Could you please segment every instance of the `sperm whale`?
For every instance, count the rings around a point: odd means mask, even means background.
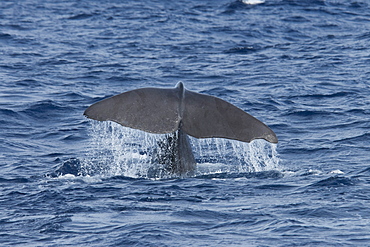
[[[112,121],[124,126],[152,133],[161,134],[167,134],[166,141],[158,144],[162,150],[163,162],[170,173],[182,175],[191,174],[196,169],[196,164],[189,140],[188,135],[197,138],[224,138],[246,142],[250,142],[256,139],[263,139],[272,143],[278,143],[277,135],[266,125],[254,117],[234,105],[216,97],[198,93],[185,89],[183,83],[179,82],[175,88],[142,88],[129,91],[116,95],[98,102],[92,105],[85,110],[84,115],[89,118],[100,121]]]

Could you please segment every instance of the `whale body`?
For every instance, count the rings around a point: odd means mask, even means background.
[[[188,175],[193,173],[196,167],[196,164],[189,140],[188,135],[197,138],[223,138],[236,140],[244,142],[250,142],[256,139],[264,139],[269,142],[274,143],[278,142],[277,136],[268,126],[239,108],[219,98],[186,90],[182,82],[179,82],[175,88],[142,88],[122,93],[100,101],[92,105],[85,110],[84,115],[89,118],[100,121],[112,121],[120,124],[126,127],[137,129],[151,133],[162,134],[168,134],[165,142],[160,145],[162,158],[167,170],[171,173],[181,175]]]

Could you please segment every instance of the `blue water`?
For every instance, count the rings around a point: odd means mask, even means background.
[[[118,0],[96,1],[9,0],[0,2],[0,240],[1,246],[370,246],[370,3],[366,0],[265,0],[255,5],[232,0],[176,1]],[[203,140],[190,139],[199,165],[195,177],[181,178],[151,174],[151,153],[161,136],[147,134],[111,123],[97,123],[84,117],[83,112],[89,105],[109,96],[141,87],[173,87],[182,80],[187,89],[219,97],[236,105],[269,125],[280,139],[277,145],[258,140],[250,144],[219,139]]]

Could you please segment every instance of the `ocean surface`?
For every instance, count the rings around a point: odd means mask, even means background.
[[[366,0],[186,0],[136,0],[90,0],[5,0],[0,2],[0,246],[370,246],[370,2]],[[97,122],[83,117],[84,110],[93,103],[122,92],[144,87],[174,87],[181,80],[188,90],[219,97],[239,107],[267,124],[278,136],[279,144],[271,144],[263,140],[246,143],[221,139],[190,139],[198,165],[194,176],[186,177],[152,174],[152,154],[163,135],[148,134],[112,123]]]

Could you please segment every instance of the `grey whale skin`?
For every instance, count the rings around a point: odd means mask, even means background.
[[[179,82],[175,88],[142,88],[122,93],[100,101],[92,105],[85,110],[84,115],[89,118],[100,121],[112,121],[120,124],[124,126],[145,131],[150,133],[163,134],[168,134],[166,140],[158,143],[161,149],[161,155],[167,156],[160,159],[170,173],[181,175],[188,175],[194,172],[196,164],[189,140],[188,135],[198,138],[226,138],[246,142],[250,142],[255,139],[264,139],[269,142],[274,143],[278,142],[277,136],[270,128],[260,121],[237,107],[219,98],[190,91],[185,89],[183,83]]]

